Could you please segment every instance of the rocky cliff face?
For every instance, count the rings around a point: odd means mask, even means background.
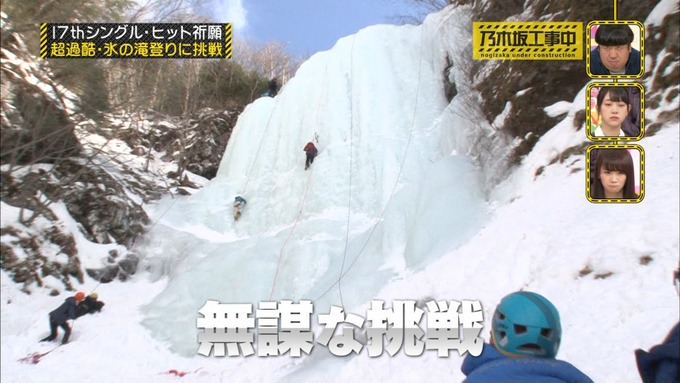
[[[36,58],[3,15],[1,62],[2,83],[0,197],[8,212],[16,212],[16,220],[2,220],[0,250],[1,267],[28,293],[37,287],[49,288],[55,295],[62,289],[72,290],[74,279],[82,283],[85,273],[102,282],[127,278],[136,271],[138,259],[134,249],[135,242],[151,222],[142,206],[167,194],[188,194],[198,186],[194,180],[214,177],[239,110],[223,111],[204,110],[184,121],[150,112],[134,115],[106,115],[97,120],[88,119],[78,112],[79,99],[55,80],[47,61]],[[105,247],[96,254],[80,254],[84,241]]]
[[[152,111],[147,111],[142,114],[107,120],[107,128],[98,130],[109,139],[120,139],[125,142],[135,155],[151,157],[155,151],[162,161],[177,163],[178,169],[167,176],[175,179],[185,170],[210,180],[216,175],[220,159],[223,154],[241,108],[229,110],[214,110],[206,108],[191,116],[187,119],[166,116]]]

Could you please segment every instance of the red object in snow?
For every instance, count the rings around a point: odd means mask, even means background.
[[[35,352],[27,356],[18,360],[19,361],[23,363],[30,364],[38,364],[41,360],[42,357],[46,355],[52,351],[47,351],[49,352],[41,353]]]
[[[187,372],[180,371],[173,369],[167,371],[164,373],[171,375],[175,375],[181,377],[182,377],[189,373]]]

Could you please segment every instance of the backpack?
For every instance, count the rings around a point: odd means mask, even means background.
[[[304,148],[303,150],[309,154],[316,156],[314,155],[316,155],[318,151],[314,144],[312,142],[308,142]]]

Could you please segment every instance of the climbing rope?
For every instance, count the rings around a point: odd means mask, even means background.
[[[50,350],[43,353],[35,352],[23,358],[16,360],[22,363],[33,364],[38,364],[42,359],[42,358],[55,350],[61,346],[61,344],[60,344],[51,349]]]
[[[313,169],[315,167],[310,167],[306,185],[296,217],[293,225],[282,245],[280,251],[269,297],[270,302],[273,298],[273,296],[276,286],[281,265],[283,258],[283,253],[287,244],[298,224],[306,201],[309,188],[312,183]],[[319,92],[319,96],[317,105],[316,118],[314,126],[314,138],[318,144],[318,135],[317,130],[321,101],[322,97],[321,96],[326,89],[326,99],[327,97],[327,91],[326,86],[328,71],[328,66],[329,58],[327,57],[326,61],[322,86]]]
[[[317,103],[317,107],[315,121],[313,127],[314,127],[313,134],[314,140],[317,144],[319,142],[318,129],[321,104],[322,97],[321,97],[325,89],[325,99],[329,98],[328,97],[328,89],[326,88],[328,73],[328,64],[331,58],[327,57],[326,59],[326,63],[324,71],[324,75],[321,90],[320,88],[319,102]],[[330,53],[327,55],[330,56]]]
[[[368,237],[359,251],[347,268],[348,269],[344,270],[345,256],[343,258],[341,273],[337,280],[325,291],[314,300],[317,301],[331,291],[335,285],[341,286],[341,281],[344,277],[351,269],[362,254],[369,242],[382,219],[395,193],[397,187],[399,183],[412,138],[418,104],[420,91],[420,85],[422,74],[422,62],[423,36],[424,36],[422,27],[421,27],[420,50],[419,72],[418,75],[417,88],[411,125],[404,155],[402,159],[394,185],[387,201],[381,213],[372,228]],[[346,238],[345,249],[345,255],[347,250],[347,240]],[[341,302],[342,300],[342,294],[340,289]]]
[[[241,191],[240,195],[244,195],[247,188],[250,180],[252,176],[252,173],[259,157],[264,139],[267,135],[271,120],[274,113],[279,103],[275,103],[275,104],[271,111],[257,149],[255,157],[248,172],[246,181]]]
[[[308,180],[302,200],[299,208],[293,225],[282,245],[280,251],[279,255],[276,269],[272,284],[271,293],[270,291],[269,301],[273,300],[273,296],[281,264],[283,257],[283,253],[286,246],[294,231],[297,226],[305,204],[308,191],[311,184],[311,178],[313,173],[311,171],[308,176]]]
[[[353,93],[354,89],[353,84],[353,62],[356,34],[353,35],[352,46],[350,56],[350,134],[349,150],[350,152],[349,159],[349,169],[348,192],[348,204],[346,229],[344,249],[340,273],[338,280],[338,289],[340,297],[341,305],[344,308],[344,303],[342,293],[341,281],[344,270],[345,260],[346,260],[349,237],[350,226],[351,208],[352,182],[352,177],[353,171],[352,167],[353,159],[353,138],[354,114],[353,109],[354,100]]]

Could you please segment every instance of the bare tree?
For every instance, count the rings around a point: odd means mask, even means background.
[[[245,68],[254,71],[260,75],[270,79],[276,77],[281,84],[287,82],[294,74],[301,64],[302,60],[293,56],[291,53],[287,52],[285,45],[278,42],[268,42],[264,44],[259,44],[247,41],[235,41],[235,60]]]
[[[137,6],[127,15],[128,22],[169,22],[181,20],[186,23],[191,19],[195,20],[198,18],[196,10],[200,9],[204,4],[208,2],[207,0],[141,0],[136,3]],[[190,16],[190,18],[185,17]]]

